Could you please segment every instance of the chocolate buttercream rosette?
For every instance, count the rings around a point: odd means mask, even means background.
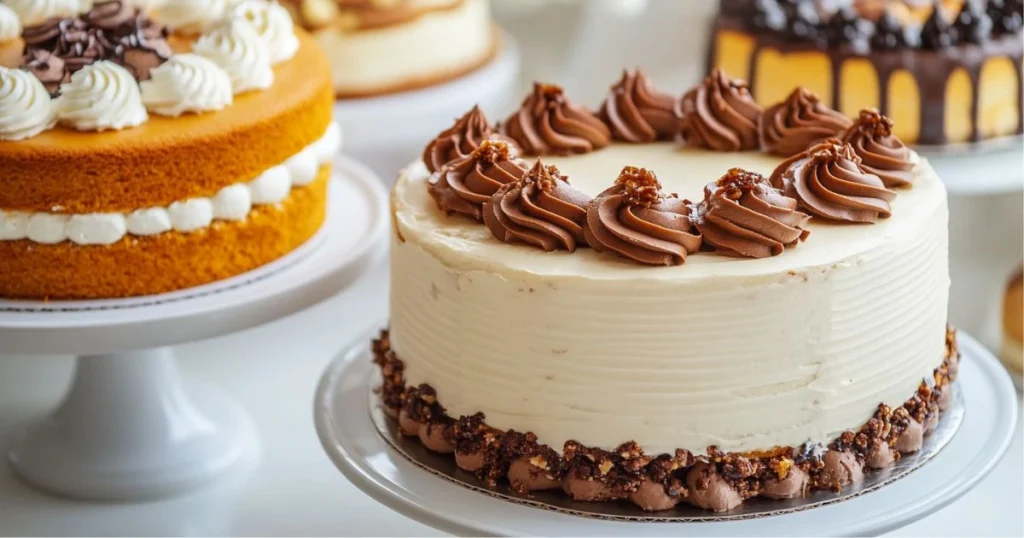
[[[507,142],[491,140],[484,140],[477,149],[465,157],[449,163],[434,175],[428,183],[428,190],[440,209],[449,215],[458,214],[483,222],[483,206],[503,185],[516,182],[526,173],[526,169]]]
[[[621,79],[611,87],[609,94],[600,107],[600,117],[609,127],[615,139],[633,143],[647,143],[659,140],[670,140],[675,137],[679,129],[679,120],[675,113],[676,99],[668,94],[658,91],[642,70],[637,69],[633,71],[624,70]]]
[[[667,196],[661,191],[661,185],[653,171],[642,168],[627,166],[622,171],[613,186],[603,192],[589,204],[587,211],[587,225],[584,232],[588,245],[598,252],[609,251],[642,264],[653,265],[678,265],[684,263],[687,255],[697,251],[701,244],[701,236],[694,226],[695,208],[688,202],[673,195]]]
[[[761,150],[783,156],[792,156],[806,149],[815,142],[828,138],[838,136],[852,125],[852,120],[841,113],[826,106],[815,93],[809,91],[802,87],[798,87],[783,101],[765,110],[758,120],[758,130]]]
[[[501,133],[516,142],[525,154],[538,156],[545,155],[566,155],[584,153],[610,145],[612,135],[608,127],[589,110],[574,103],[565,96],[562,88],[556,85],[535,83],[532,92],[522,103],[521,107],[504,121],[500,127]]]
[[[704,242],[714,247],[718,252],[742,257],[761,258],[779,255],[786,249],[807,238],[809,231],[804,229],[810,216],[797,210],[798,201],[786,196],[762,175],[734,167],[718,180],[707,185],[704,190],[704,200],[698,207],[696,226],[701,233]]]
[[[522,243],[540,248],[548,252],[558,249],[574,252],[577,247],[586,245],[583,229],[586,223],[586,209],[591,200],[590,196],[572,187],[565,176],[554,166],[546,166],[538,159],[532,168],[518,181],[504,185],[484,204],[483,213],[484,222],[498,240],[508,243]]]
[[[855,223],[874,223],[880,218],[888,218],[891,214],[890,203],[897,197],[896,193],[887,189],[880,178],[861,167],[861,160],[852,147],[835,138],[829,138],[782,162],[772,174],[771,183],[777,188],[781,188],[787,196],[797,199],[802,207],[817,217],[839,221]]]
[[[913,170],[918,160],[917,154],[903,143],[893,132],[893,121],[875,109],[869,108],[861,111],[857,120],[842,136],[842,141],[850,145],[861,160],[861,167],[880,178],[886,187],[902,187],[910,185],[914,179]]]
[[[424,150],[423,157],[424,162],[431,173],[439,171],[445,164],[467,156],[480,146],[485,140],[502,141],[510,144],[513,151],[518,152],[511,140],[500,135],[488,120],[479,106],[475,105],[471,110],[456,120],[452,126],[442,132],[427,144]]]
[[[758,121],[762,113],[762,108],[754,100],[745,81],[729,77],[723,70],[716,68],[701,84],[687,92],[678,103],[676,115],[680,118],[680,137],[685,145],[717,151],[731,151],[751,150],[759,148],[758,131]]]

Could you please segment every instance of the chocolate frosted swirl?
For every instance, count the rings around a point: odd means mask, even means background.
[[[794,155],[805,150],[812,144],[820,140],[838,135],[852,124],[851,120],[839,112],[824,105],[817,95],[800,86],[784,101],[769,108],[761,115],[758,125],[761,150],[785,156]]]
[[[613,186],[602,193],[587,207],[587,220],[584,235],[588,244],[597,251],[610,251],[643,264],[656,265],[676,265],[684,263],[687,255],[698,250],[701,244],[701,237],[691,221],[696,210],[686,202],[674,196],[666,197],[661,191],[661,186],[653,172],[645,169],[627,166],[623,170]]]
[[[851,146],[834,137],[813,146],[804,152],[782,162],[772,175],[772,186],[783,189],[787,196],[796,198],[802,207],[817,216],[833,220],[858,223],[875,223],[879,217],[886,218],[891,215],[890,202],[896,198],[896,193],[887,190],[879,177],[866,171],[860,164],[861,160]]]
[[[501,132],[516,142],[527,155],[563,155],[584,153],[607,146],[611,140],[611,133],[606,125],[590,111],[573,103],[564,95],[561,86],[535,83],[532,93],[524,100],[519,110],[510,115],[501,126]]]
[[[638,68],[635,72],[624,71],[621,79],[613,86],[600,111],[601,117],[610,128],[615,139],[636,143],[646,143],[658,140],[672,139],[678,131],[678,119],[674,114],[675,100],[672,96],[657,91],[644,73]]]
[[[713,246],[720,252],[738,256],[762,258],[781,254],[786,247],[806,238],[810,234],[804,228],[810,216],[797,210],[798,201],[788,197],[769,183],[768,179],[758,174],[734,167],[722,178],[707,185],[704,190],[704,200],[698,207],[697,229],[701,232],[704,242]]]
[[[466,157],[479,147],[484,140],[499,140],[503,138],[496,133],[494,127],[490,124],[479,106],[475,106],[460,118],[449,128],[442,132],[426,146],[423,156],[423,160],[431,172],[436,172],[448,163]]]
[[[508,143],[501,141],[484,140],[470,155],[445,165],[428,183],[429,192],[435,200],[439,208],[449,215],[455,213],[464,215],[479,221],[483,221],[483,206],[503,185],[515,182],[522,178],[526,170],[510,153]]]
[[[914,152],[892,133],[893,122],[877,110],[869,108],[862,110],[858,119],[843,135],[842,141],[850,145],[861,160],[861,165],[864,170],[879,177],[886,187],[903,187],[913,182]]]
[[[545,166],[539,159],[520,181],[502,186],[484,206],[484,221],[496,238],[507,243],[519,242],[539,247],[547,251],[561,249],[573,252],[577,246],[585,244],[583,230],[586,220],[586,208],[591,200],[589,196],[572,187],[554,166]]]
[[[702,83],[685,94],[678,105],[677,115],[681,118],[681,137],[686,145],[718,151],[735,151],[756,149],[758,145],[757,123],[763,109],[753,100],[745,81],[730,78],[720,69],[716,68]]]

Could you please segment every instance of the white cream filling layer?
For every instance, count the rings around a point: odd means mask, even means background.
[[[340,128],[333,121],[323,136],[279,165],[270,168],[249,182],[234,184],[223,188],[211,198],[196,198],[175,202],[166,207],[143,208],[126,214],[118,213],[66,214],[39,212],[34,213],[0,210],[0,241],[27,240],[41,244],[55,244],[70,240],[79,245],[107,245],[117,243],[127,235],[140,236],[151,236],[173,231],[185,233],[208,228],[214,221],[244,221],[254,206],[280,203],[288,197],[292,188],[305,186],[314,181],[321,166],[331,162],[340,148],[342,139]]]
[[[441,213],[426,190],[426,168],[419,162],[400,176],[392,197],[399,238],[392,242],[390,321],[392,346],[404,364],[407,384],[430,383],[448,412],[455,416],[483,412],[492,427],[534,432],[541,442],[560,450],[567,439],[610,450],[633,439],[651,455],[685,448],[702,455],[710,444],[728,451],[747,451],[828,439],[866,422],[880,403],[902,405],[943,359],[948,288],[947,211],[945,189],[926,161],[916,167],[917,181],[892,203],[893,216],[872,225],[837,224],[811,219],[808,240],[771,259],[742,259],[702,252],[690,255],[681,267],[646,267],[607,253],[582,248],[572,254],[498,242],[483,224]],[[698,200],[704,186],[735,165],[768,175],[780,159],[755,153],[724,153],[679,149],[670,144],[618,145],[581,156],[543,159],[567,174],[575,187],[594,196],[613,182],[624,164],[655,169],[667,192]]]

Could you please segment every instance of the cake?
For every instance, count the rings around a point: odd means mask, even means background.
[[[353,98],[388,94],[436,85],[466,74],[484,65],[495,55],[498,45],[498,34],[491,20],[488,0],[285,0],[297,21],[310,31],[329,57],[334,79],[334,89],[338,98]]]
[[[1024,270],[1018,270],[1008,283],[1003,302],[1003,342],[1001,356],[1002,362],[1017,376],[1024,374],[1024,312]]]
[[[277,3],[249,0],[232,4],[209,2],[205,11],[176,4],[179,11],[158,11],[152,17],[123,1],[97,2],[90,8],[76,1],[25,1],[0,5],[0,56],[8,63],[0,69],[0,259],[0,297],[19,299],[87,299],[125,297],[168,292],[236,276],[286,255],[314,235],[324,221],[330,164],[341,140],[332,120],[333,95],[327,60],[307,33],[295,29],[287,11]],[[181,31],[168,31],[164,21],[180,25]]]
[[[1022,62],[1024,51],[1021,28],[1024,6],[1020,0],[946,0],[939,2],[900,0],[855,0],[847,3],[804,0],[723,0],[713,27],[708,64],[749,80],[753,97],[764,106],[783,98],[795,81],[805,86],[827,105],[851,116],[864,107],[876,107],[896,122],[896,134],[907,144],[935,145],[970,142],[1022,133]]]
[[[946,325],[948,287],[946,190],[930,165],[895,136],[891,119],[870,108],[850,118],[808,99],[802,87],[766,109],[754,102],[744,82],[718,71],[678,97],[658,90],[640,71],[626,71],[596,111],[575,103],[556,85],[536,84],[519,109],[495,126],[475,108],[430,142],[419,160],[402,172],[392,192],[390,325],[374,343],[374,360],[381,368],[380,405],[402,431],[436,452],[451,454],[459,468],[491,482],[506,481],[520,493],[555,488],[579,501],[630,501],[645,510],[667,510],[683,502],[714,511],[731,510],[751,497],[790,498],[818,489],[838,490],[918,449],[953,400],[958,355],[954,333]]]

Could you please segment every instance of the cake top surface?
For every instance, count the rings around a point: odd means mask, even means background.
[[[393,191],[393,204],[399,235],[406,240],[414,238],[416,243],[453,267],[473,267],[512,274],[523,272],[537,275],[617,279],[689,280],[731,276],[761,276],[772,278],[811,271],[837,263],[855,263],[858,253],[867,253],[895,237],[903,237],[940,211],[945,211],[945,188],[929,164],[921,160],[913,170],[915,180],[911,188],[902,190],[891,204],[892,216],[871,225],[853,224],[812,219],[805,227],[811,233],[806,241],[775,256],[751,259],[705,253],[691,254],[682,265],[663,267],[641,266],[627,259],[587,249],[548,252],[527,246],[501,243],[486,227],[470,219],[447,215],[436,206],[426,187],[431,175],[422,162],[414,163],[402,173]],[[735,167],[769,176],[784,159],[759,152],[720,153],[697,148],[682,148],[668,141],[646,144],[615,143],[606,148],[581,155],[543,157],[543,163],[556,166],[567,178],[572,186],[591,196],[596,196],[610,186],[624,166],[636,166],[655,171],[665,193],[678,193],[681,198],[699,199],[705,186]]]

